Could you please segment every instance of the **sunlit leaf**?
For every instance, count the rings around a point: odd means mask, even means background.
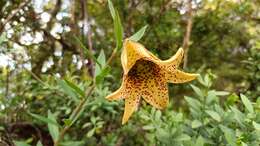
[[[114,20],[115,18],[115,14],[116,16],[115,11],[112,1],[111,3],[111,0],[108,0],[108,4],[111,15]]]
[[[57,82],[59,86],[65,94],[66,94],[73,100],[77,103],[79,102],[79,98],[73,89],[73,88],[70,87],[67,83],[67,82],[58,78],[56,78]]]
[[[67,84],[68,85],[78,93],[81,97],[85,97],[85,92],[79,87],[77,85],[66,79],[64,80]]]
[[[240,95],[241,97],[241,99],[243,103],[246,108],[250,113],[254,113],[254,111],[253,107],[251,103],[248,99],[247,97],[242,94]]]
[[[48,124],[48,129],[50,133],[50,135],[51,135],[53,140],[56,141],[58,139],[59,135],[59,126],[58,128],[57,124],[56,125],[49,123]],[[49,119],[55,122],[56,124],[57,123],[56,118],[54,114],[52,114],[49,110],[48,112],[48,119]]]
[[[84,145],[84,141],[64,141],[66,142],[61,142],[60,145],[63,146],[83,146]]]
[[[32,146],[23,141],[14,141],[15,146]]]
[[[123,29],[120,18],[118,11],[115,11],[116,16],[115,14],[114,25],[114,32],[116,40],[116,48],[117,50],[121,49],[122,45],[123,37]]]
[[[209,110],[208,110],[205,112],[215,120],[219,122],[221,121],[221,117],[220,116],[217,112]]]
[[[222,125],[220,125],[220,128],[224,133],[225,138],[227,142],[230,146],[236,146],[236,136],[234,131],[233,130],[226,127]]]
[[[256,121],[253,121],[253,125],[255,129],[260,131],[260,124],[255,122]]]
[[[199,97],[203,97],[204,95],[202,91],[197,87],[195,85],[191,85],[192,88]]]
[[[194,120],[193,122],[192,120],[191,127],[193,128],[197,128],[203,125],[202,124],[199,120]]]
[[[135,41],[139,41],[143,36],[148,26],[149,25],[147,25],[143,27],[139,30],[133,35],[130,37],[129,38],[130,40]]]

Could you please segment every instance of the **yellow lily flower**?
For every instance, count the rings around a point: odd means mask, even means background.
[[[118,90],[111,94],[105,98],[109,100],[114,100],[125,99],[125,106],[122,124],[125,124],[133,113],[137,108],[141,97],[147,102],[151,105],[158,109],[164,109],[168,105],[169,101],[168,92],[168,88],[167,83],[182,83],[190,81],[195,79],[199,74],[192,74],[183,72],[177,69],[183,57],[184,52],[181,47],[174,56],[167,60],[161,60],[148,51],[144,46],[139,43],[126,39],[124,42],[121,57],[121,62],[124,70],[122,85]]]

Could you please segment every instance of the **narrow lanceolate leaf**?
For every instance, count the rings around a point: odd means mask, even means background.
[[[58,126],[60,125],[56,124],[58,123],[50,119],[40,115],[32,113],[27,113],[30,115],[34,118],[47,124],[52,124]]]
[[[222,125],[220,125],[220,128],[224,133],[225,138],[227,142],[230,146],[236,146],[236,137],[235,132],[231,129]]]
[[[23,141],[14,141],[15,146],[32,146]]]
[[[202,91],[197,87],[195,85],[191,85],[192,88],[199,97],[203,97],[204,96]]]
[[[84,145],[84,141],[67,141],[66,142],[62,142],[61,141],[60,146],[80,146]]]
[[[64,80],[67,84],[68,85],[73,89],[74,89],[76,93],[78,93],[81,97],[85,97],[85,92],[79,87],[77,85],[66,79]]]
[[[199,120],[194,120],[194,122],[193,120],[191,124],[192,128],[197,128],[203,125],[202,124]]]
[[[116,16],[115,14],[114,25],[114,30],[116,41],[116,47],[117,51],[119,49],[121,49],[123,41],[123,29],[120,18],[118,11],[115,11]]]
[[[133,35],[130,37],[129,38],[130,40],[135,41],[139,41],[143,36],[145,32],[147,27],[149,26],[147,25],[146,25],[143,27]]]
[[[106,59],[105,54],[103,50],[102,49],[97,59],[100,63],[101,65],[102,66],[98,66],[98,64],[96,64],[95,69],[95,77],[100,74],[102,70],[106,64]]]
[[[115,11],[112,1],[111,3],[111,0],[108,0],[108,4],[111,15],[114,20],[115,18],[115,14],[116,16]]]
[[[255,129],[260,131],[260,124],[253,121],[253,125]]]
[[[53,140],[56,141],[58,139],[59,135],[59,127],[56,125],[48,123],[48,129],[50,133],[50,135],[51,135]],[[49,119],[56,123],[57,124],[56,118],[54,114],[52,114],[49,110],[48,113],[48,119]]]
[[[75,92],[65,81],[58,78],[56,78],[57,82],[59,86],[65,94],[67,94],[70,98],[76,102],[79,102],[79,99],[76,93]]]
[[[241,95],[241,99],[245,107],[250,113],[254,113],[254,111],[253,107],[251,103],[247,97],[245,95],[241,94],[240,97]]]
[[[219,122],[221,121],[221,117],[220,116],[217,112],[209,110],[208,110],[205,112],[215,120]]]

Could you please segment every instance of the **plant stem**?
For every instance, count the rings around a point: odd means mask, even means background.
[[[73,119],[72,121],[76,120],[76,119],[79,115],[82,112],[79,112],[83,109],[88,97],[91,95],[94,90],[95,86],[95,84],[92,84],[88,91],[87,90],[86,96],[85,98],[81,100],[79,104],[77,106],[72,113],[73,115],[74,113]],[[65,126],[61,131],[58,138],[54,143],[54,146],[58,146],[60,142],[64,137],[65,134],[69,129],[72,125],[72,124]]]
[[[187,68],[188,60],[188,54],[190,42],[190,38],[192,27],[192,0],[189,0],[188,3],[187,19],[187,23],[185,35],[183,42],[183,43],[182,47],[184,51],[184,55],[183,66],[184,69]]]
[[[112,53],[108,59],[106,65],[109,65],[113,59],[116,55],[117,51],[117,49],[114,49]]]

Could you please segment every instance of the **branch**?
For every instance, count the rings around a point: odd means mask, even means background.
[[[9,66],[7,66],[7,70],[6,79],[5,94],[5,98],[8,98],[9,92],[9,85],[10,75]]]
[[[190,38],[192,27],[192,0],[189,0],[188,2],[188,6],[187,17],[188,15],[186,30],[185,36],[183,42],[182,48],[184,49],[184,60],[183,67],[184,69],[187,68],[188,58],[188,54],[190,42]]]
[[[89,19],[87,9],[87,0],[81,0],[82,9],[83,19],[82,35],[83,41],[84,43],[85,37],[84,37],[86,34],[87,38],[87,42],[89,51],[93,54],[93,46],[92,39],[91,34],[92,36],[91,26],[89,22]],[[89,71],[91,76],[94,76],[94,64],[92,60],[89,60],[89,66],[86,66]],[[84,61],[84,54],[80,53],[82,54],[83,65],[85,64]]]
[[[62,3],[62,0],[57,0],[53,10],[52,10],[51,14],[51,18],[49,22],[47,24],[47,30],[51,30],[51,29],[53,25],[53,23],[56,18],[57,13],[60,11]]]

